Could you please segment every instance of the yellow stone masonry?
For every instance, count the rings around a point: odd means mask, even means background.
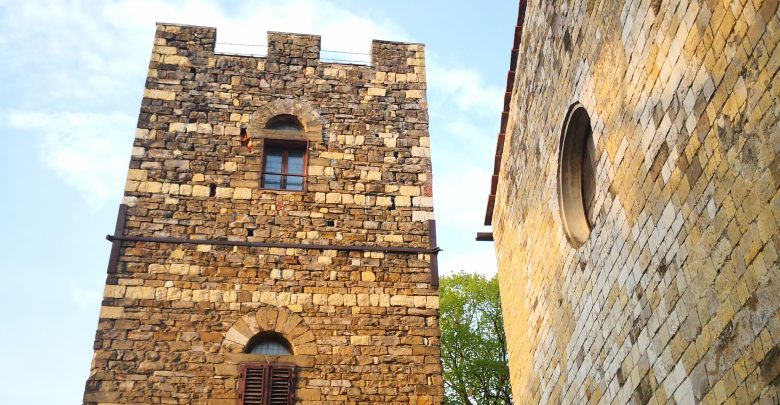
[[[492,222],[508,343],[512,387],[515,403],[692,404],[780,404],[780,231],[780,75],[780,14],[777,0],[710,1],[694,0],[599,2],[578,0],[565,2],[527,1]],[[564,118],[573,103],[580,102],[590,115],[596,154],[595,217],[589,238],[576,249],[564,234],[558,202],[558,169]]]
[[[95,351],[84,395],[84,404],[184,403],[218,405],[235,405],[240,394],[241,366],[248,363],[295,364],[294,403],[300,405],[331,403],[436,404],[443,402],[443,382],[439,351],[439,298],[429,254],[396,250],[381,252],[373,249],[406,248],[424,250],[430,248],[433,212],[427,106],[424,101],[426,87],[423,45],[372,41],[370,66],[321,61],[319,36],[269,32],[266,57],[218,54],[214,51],[217,35],[215,28],[158,24],[125,185],[126,216],[121,234],[134,240],[115,241],[93,346]],[[279,190],[262,183],[266,147],[272,143],[297,142],[306,140],[305,190]],[[290,343],[292,353],[276,356],[252,353],[249,347],[266,332],[278,333]],[[304,129],[287,131],[268,130],[268,124],[279,115],[293,115]],[[208,240],[213,243],[191,244],[190,240]]]

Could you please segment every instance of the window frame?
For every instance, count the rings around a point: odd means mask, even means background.
[[[595,225],[597,212],[590,212],[591,209],[595,209],[595,199],[597,195],[598,176],[596,167],[588,165],[587,151],[588,147],[588,138],[594,142],[593,159],[597,166],[599,157],[595,144],[593,126],[590,114],[582,104],[578,102],[570,106],[565,117],[560,140],[557,172],[558,204],[563,231],[568,241],[573,248],[578,249],[588,241]],[[592,181],[587,182],[592,187],[594,201],[586,202],[585,189],[585,175]],[[589,212],[593,216],[592,221],[589,217]]]
[[[287,405],[292,405],[295,401],[295,391],[297,380],[297,372],[298,368],[295,364],[277,363],[242,363],[240,366],[240,372],[237,390],[236,405],[245,405],[246,378],[248,370],[263,370],[262,379],[262,384],[260,388],[261,396],[260,405],[270,405],[272,391],[271,380],[275,370],[285,370],[289,372],[287,379],[288,380]]]
[[[260,177],[260,189],[271,191],[298,193],[303,193],[307,191],[307,176],[309,148],[309,141],[277,140],[279,139],[265,139],[263,143],[263,148]],[[282,150],[283,154],[281,172],[270,172],[266,171],[267,158],[269,150]],[[288,173],[289,152],[293,150],[301,150],[303,155],[302,169],[301,174],[292,174]],[[272,175],[276,175],[281,177],[280,184],[280,188],[266,187],[265,174]],[[286,189],[287,181],[288,176],[297,177],[301,178],[301,189]]]
[[[244,349],[244,353],[247,354],[269,356],[290,356],[294,354],[292,344],[280,333],[273,331],[265,331],[257,334],[249,339]],[[283,354],[263,353],[255,353],[251,350],[266,342],[272,342],[284,347],[287,352]]]

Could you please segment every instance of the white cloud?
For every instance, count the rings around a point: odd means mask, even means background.
[[[439,114],[432,115],[432,119],[437,120],[432,123],[436,146],[441,148],[451,154],[461,155],[457,160],[459,166],[464,157],[467,161],[474,159],[475,161],[482,159],[485,163],[489,162],[490,156],[494,154],[496,133],[491,130],[498,124],[485,127],[466,115],[466,111],[459,114],[450,116]],[[444,125],[440,130],[439,125]]]
[[[474,237],[477,231],[482,229],[489,189],[503,92],[495,86],[488,86],[477,72],[466,68],[444,67],[434,63],[429,70],[428,78],[430,85],[432,153],[433,154],[435,211],[438,222],[447,226],[449,236],[442,240],[458,248],[474,249]],[[444,263],[452,263],[452,270],[464,269],[488,274],[495,271],[495,260],[490,244],[490,248],[478,254],[460,254],[454,259],[446,259]],[[491,270],[485,273],[482,266]],[[449,256],[445,251],[443,257]],[[464,265],[471,267],[457,267]]]
[[[69,286],[71,300],[77,305],[80,310],[94,310],[96,303],[100,302],[103,297],[101,290],[94,290],[86,289],[71,282]]]
[[[0,125],[32,135],[38,145],[41,164],[55,172],[57,177],[79,190],[91,205],[100,206],[110,197],[121,192],[136,118],[124,112],[139,102],[156,21],[218,27],[218,42],[265,44],[268,30],[322,34],[323,48],[368,53],[371,39],[397,39],[407,37],[398,27],[359,16],[324,1],[303,0],[284,2],[241,2],[236,10],[226,10],[214,2],[195,0],[166,4],[151,0],[108,2],[70,1],[44,1],[0,2],[0,31],[7,46],[0,49],[6,75],[16,75],[28,85],[18,90],[8,83],[10,92],[22,92],[13,109],[0,110],[5,119]],[[245,47],[237,51],[247,52]]]
[[[37,133],[41,162],[83,193],[92,204],[102,204],[113,193],[119,193],[123,183],[134,124],[134,114],[119,113],[138,103],[151,47],[155,21],[218,27],[218,42],[265,44],[267,30],[321,34],[323,49],[368,53],[371,39],[415,40],[393,23],[360,16],[329,1],[302,0],[284,1],[248,1],[232,3],[230,11],[218,3],[202,0],[165,3],[149,0],[125,0],[116,2],[60,1],[5,2],[0,28],[9,45],[0,52],[19,74],[32,70],[38,78],[30,91],[25,91],[26,102],[7,113],[9,121],[4,125]],[[486,85],[484,80],[474,69],[437,63],[434,52],[428,51],[428,81],[434,148],[436,211],[440,221],[459,221],[468,212],[468,226],[481,224],[492,156],[503,93],[498,87]],[[264,53],[264,49],[218,45],[218,52]],[[462,184],[473,184],[471,192],[465,194]]]
[[[302,0],[288,1],[251,1],[222,3],[198,0],[170,3],[148,0],[126,0],[113,2],[65,0],[31,0],[27,1],[0,3],[0,31],[6,46],[0,47],[4,74],[37,79],[14,91],[21,93],[18,102],[26,109],[48,107],[58,103],[83,103],[89,110],[102,109],[106,103],[114,105],[138,98],[145,75],[156,22],[167,22],[217,27],[218,42],[265,44],[267,30],[321,34],[323,49],[368,53],[371,39],[405,40],[408,36],[397,26],[389,22],[372,20],[338,7],[327,1]],[[218,45],[217,51],[226,52],[265,54],[264,48]],[[328,55],[327,57],[349,58],[349,55]],[[367,55],[357,55],[357,59],[366,59]]]
[[[397,25],[384,21],[377,21],[353,13],[326,1],[300,0],[280,2],[267,1],[238,3],[235,10],[228,12],[211,2],[194,0],[183,3],[165,5],[148,1],[124,1],[108,6],[104,14],[116,27],[136,31],[142,27],[153,28],[155,22],[166,22],[217,27],[218,44],[217,51],[225,52],[265,54],[265,48],[224,45],[224,43],[233,43],[257,45],[266,45],[266,31],[296,32],[321,35],[323,49],[351,52],[369,53],[371,39],[405,40],[408,36]]]
[[[459,166],[449,165],[448,170],[439,170],[443,168],[434,168],[434,185],[435,211],[437,220],[452,227],[456,227],[465,232],[472,230],[476,233],[476,228],[481,227],[483,222],[487,198],[489,191],[490,173],[463,160]]]
[[[499,87],[487,85],[479,73],[472,69],[439,65],[434,58],[428,65],[428,81],[432,91],[440,93],[442,100],[449,100],[462,111],[469,114],[478,114],[495,120],[499,120],[503,99],[503,90]]]
[[[88,113],[48,113],[17,111],[10,111],[3,114],[3,119],[8,127],[26,132],[29,135],[37,136],[39,140],[39,158],[44,165],[55,172],[57,176],[83,193],[86,200],[93,206],[102,205],[111,195],[120,191],[124,182],[132,139],[132,130],[135,122],[132,117],[121,113],[98,114]]]

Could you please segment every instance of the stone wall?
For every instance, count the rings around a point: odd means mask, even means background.
[[[317,36],[269,32],[267,57],[214,54],[215,28],[158,24],[123,200],[129,207],[124,236],[222,240],[242,242],[429,248],[429,221],[433,216],[423,45],[373,41],[371,66],[330,63],[319,60],[320,40]],[[430,253],[415,253],[169,243],[123,241],[117,268],[109,270],[94,347],[95,353],[84,399],[84,403],[138,403],[235,404],[240,362],[280,361],[299,365],[295,403],[439,403],[444,395],[439,356],[438,293],[432,282]],[[264,137],[262,121],[278,114],[295,114],[305,126],[303,138],[309,140],[307,188],[303,193],[260,189]],[[278,331],[292,343],[294,355],[277,358],[242,353],[247,340],[260,331]],[[248,128],[253,150],[241,143],[241,128]]]
[[[528,1],[493,220],[514,397],[517,403],[780,403],[780,281],[779,274],[780,222],[780,76],[780,17],[777,0],[718,1],[634,0],[623,1]],[[582,103],[590,114],[597,154],[595,225],[585,245],[575,250],[564,235],[558,206],[557,177],[560,138],[567,109],[576,102]]]

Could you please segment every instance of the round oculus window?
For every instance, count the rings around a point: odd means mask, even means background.
[[[581,104],[576,103],[570,107],[564,122],[560,148],[558,171],[558,195],[563,227],[568,240],[575,248],[579,247],[587,241],[594,223],[596,215],[595,204],[596,165],[598,161],[596,157],[595,147],[589,115]]]

